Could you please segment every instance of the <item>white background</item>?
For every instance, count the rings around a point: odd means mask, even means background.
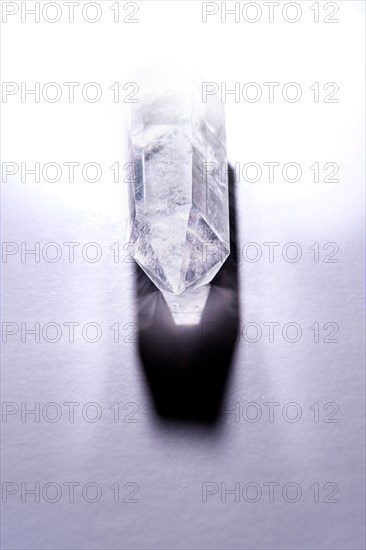
[[[364,399],[363,244],[364,222],[364,2],[319,3],[319,23],[314,23],[314,2],[297,2],[302,15],[296,23],[285,21],[282,1],[270,24],[268,8],[261,2],[254,3],[262,12],[256,24],[229,16],[224,22],[219,11],[202,22],[202,2],[138,1],[137,23],[122,22],[128,11],[120,2],[120,22],[113,22],[112,2],[99,2],[102,17],[94,24],[82,19],[82,0],[71,24],[66,6],[60,1],[61,20],[53,24],[28,14],[22,23],[22,8],[34,8],[34,2],[3,3],[20,9],[2,24],[2,80],[19,84],[59,82],[64,93],[56,103],[17,94],[2,99],[2,162],[26,163],[28,168],[36,163],[97,162],[103,169],[102,178],[94,184],[83,181],[79,174],[70,184],[66,168],[56,184],[28,175],[23,182],[20,170],[3,182],[2,241],[20,244],[79,242],[74,264],[68,261],[66,247],[58,263],[28,257],[22,263],[20,252],[3,260],[3,323],[33,323],[96,322],[104,331],[98,343],[85,342],[78,328],[74,344],[69,343],[66,328],[58,343],[22,341],[20,331],[3,344],[2,401],[28,405],[56,402],[62,406],[63,416],[56,424],[28,415],[22,424],[20,412],[3,419],[2,481],[22,484],[57,482],[65,489],[59,502],[34,502],[32,495],[22,504],[20,491],[2,504],[3,547],[9,549],[230,548],[261,549],[364,549],[363,519],[364,515]],[[264,171],[259,182],[237,181],[239,245],[257,242],[263,256],[256,262],[240,260],[241,329],[248,323],[258,323],[264,332],[256,344],[239,337],[224,409],[245,408],[245,403],[256,402],[263,412],[257,423],[230,414],[214,428],[161,422],[155,413],[134,342],[114,342],[110,326],[119,320],[124,340],[132,330],[125,325],[135,322],[133,263],[113,261],[112,243],[125,244],[126,183],[114,183],[110,165],[123,162],[124,102],[115,103],[109,85],[129,83],[136,68],[169,63],[172,69],[192,60],[210,80],[232,87],[254,81],[262,88],[262,98],[254,103],[228,95],[226,101],[228,155],[232,163],[258,162]],[[203,482],[234,484],[258,483],[264,492],[258,502],[235,501],[232,494],[222,503],[220,491],[202,503]],[[104,493],[98,503],[85,502],[77,489],[74,503],[69,502],[63,482],[99,483]],[[270,183],[263,162],[299,163],[303,174],[298,182],[284,182],[280,170]],[[114,503],[110,487],[114,482],[139,484],[138,503]],[[334,161],[339,167],[338,182],[324,182],[324,170],[316,183],[310,166]],[[100,421],[91,424],[79,414],[84,403],[96,402],[104,409]],[[79,90],[88,82],[98,82],[104,92],[99,102],[84,101]],[[80,252],[84,244],[95,241],[104,253],[97,264],[83,260]],[[297,503],[288,502],[280,495],[284,483],[298,482],[303,492]],[[289,343],[282,337],[282,327],[295,321],[303,331],[298,343]],[[285,260],[280,252],[289,241],[301,246],[302,256],[295,264]],[[289,81],[300,85],[303,96],[295,103],[284,100],[281,91]],[[297,402],[302,414],[298,422],[288,422],[281,413],[286,403]],[[324,343],[327,322],[339,324],[338,343]],[[340,485],[336,503],[323,502],[328,481]],[[326,83],[338,83],[337,103],[324,103]],[[130,410],[122,407],[131,402],[138,404],[137,423],[121,422]],[[74,423],[68,422],[64,402],[80,402]],[[79,82],[74,103],[69,103],[63,82]],[[339,245],[335,264],[323,261],[332,249],[322,250],[330,241]],[[337,404],[336,423],[324,422],[330,402]],[[265,322],[281,323],[271,344]],[[281,483],[271,504],[265,482]],[[111,404],[121,402],[121,421],[114,424]],[[269,263],[267,242],[279,242],[274,261]],[[269,423],[267,402],[277,402],[274,421]],[[280,82],[270,103],[266,82]],[[310,86],[319,81],[320,101],[316,103]],[[320,324],[320,342],[315,344],[312,324]],[[313,483],[320,485],[320,502],[314,503]],[[323,22],[337,5],[336,23]],[[312,405],[318,402],[321,418],[315,423]],[[312,245],[320,245],[320,261],[315,263]],[[287,18],[294,18],[294,7],[285,12]]]

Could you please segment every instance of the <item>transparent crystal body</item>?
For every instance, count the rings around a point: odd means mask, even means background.
[[[206,104],[202,101],[200,84],[194,87],[147,92],[140,95],[139,102],[132,105],[128,153],[131,169],[129,175],[130,225],[130,241],[134,246],[134,258],[159,289],[170,293],[181,294],[187,289],[210,283],[230,253],[229,235],[228,181],[225,136],[224,106],[216,97],[208,96]]]

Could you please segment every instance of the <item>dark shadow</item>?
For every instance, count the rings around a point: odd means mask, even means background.
[[[218,418],[227,382],[239,326],[238,264],[235,185],[233,169],[229,168],[230,255],[212,282],[210,290],[200,323],[192,326],[176,326],[164,298],[140,267],[136,263],[138,320],[139,334],[139,352],[157,412],[164,418],[213,423]]]

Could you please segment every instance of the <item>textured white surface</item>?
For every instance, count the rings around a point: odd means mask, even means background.
[[[252,401],[260,404],[264,416],[256,423],[234,421],[232,414],[213,431],[203,427],[160,423],[153,410],[137,352],[133,334],[135,321],[133,267],[126,259],[123,212],[125,197],[121,185],[113,184],[109,166],[118,159],[122,148],[120,106],[110,102],[95,104],[40,104],[7,102],[3,118],[7,138],[2,160],[20,162],[100,161],[107,177],[95,185],[81,183],[33,184],[31,179],[23,184],[17,176],[4,185],[3,241],[35,243],[64,242],[99,242],[104,254],[96,264],[85,262],[77,251],[74,264],[66,261],[66,247],[59,263],[20,261],[19,253],[3,264],[3,323],[97,322],[104,331],[98,344],[85,343],[76,329],[75,343],[68,343],[66,329],[58,343],[21,343],[19,333],[3,344],[2,401],[20,403],[98,402],[103,409],[103,417],[96,424],[82,420],[79,406],[74,424],[67,421],[65,406],[59,423],[21,421],[18,413],[2,424],[2,480],[19,483],[98,482],[104,491],[101,500],[94,504],[83,501],[77,490],[74,504],[68,502],[66,491],[58,503],[21,501],[18,493],[2,505],[2,544],[5,549],[139,549],[143,548],[364,549],[364,429],[363,216],[362,47],[359,28],[364,13],[360,3],[347,2],[339,25],[248,26],[217,24],[223,40],[202,41],[203,55],[212,47],[211,57],[221,66],[219,79],[231,82],[300,80],[306,84],[329,80],[341,82],[341,103],[321,106],[309,102],[269,104],[227,104],[228,148],[233,162],[295,161],[306,167],[316,162],[336,161],[341,167],[339,184],[310,183],[309,169],[299,183],[238,183],[239,244],[260,243],[264,258],[256,263],[240,261],[241,326],[254,321],[262,326],[264,336],[255,344],[239,338],[226,399],[227,410]],[[8,41],[14,41],[14,56],[4,63],[3,80],[102,80],[108,85],[121,78],[121,59],[132,39],[129,25],[105,27],[99,24],[104,40],[95,40],[95,29],[83,24],[65,29],[62,25],[10,26],[3,29]],[[133,42],[139,49],[148,29],[160,47],[167,39],[156,31],[156,20],[172,21],[166,32],[171,38],[183,26],[180,3],[151,3],[142,14],[141,28],[133,24]],[[258,503],[221,501],[218,493],[202,503],[202,482],[259,483],[264,494]],[[270,504],[263,482],[298,482],[304,494],[298,503],[288,503],[280,495]],[[285,262],[280,255],[270,264],[263,242],[300,243],[304,255],[298,263]],[[313,343],[313,322],[339,324],[339,344]],[[113,503],[112,483],[137,482],[139,503]],[[338,503],[314,503],[310,484],[339,483]],[[339,243],[338,263],[313,262],[312,243]],[[123,410],[124,403],[137,403],[136,423],[113,422],[112,403],[121,402],[121,420],[134,409]],[[281,328],[291,321],[302,326],[302,340],[291,345],[281,337]],[[280,411],[289,402],[299,403],[303,417],[296,423],[285,422]],[[324,403],[337,402],[339,423],[324,423]],[[269,343],[264,322],[281,323],[274,343]],[[274,423],[270,423],[264,402],[278,402]],[[114,343],[111,325],[120,321],[122,342]],[[121,243],[121,261],[116,264],[110,245]],[[310,405],[320,403],[320,423],[314,422]],[[16,45],[22,31],[26,47],[18,57]],[[197,24],[198,35],[209,31]]]

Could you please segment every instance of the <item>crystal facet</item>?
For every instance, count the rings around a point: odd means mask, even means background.
[[[226,156],[224,112],[222,103],[215,96],[207,96],[207,102],[202,101],[200,85],[183,89],[173,87],[141,93],[138,103],[133,104],[129,145],[129,158],[132,168],[129,179],[130,211],[130,241],[134,246],[134,258],[160,290],[176,294],[182,294],[186,289],[204,285],[210,282],[229,255],[229,221],[227,161]]]

